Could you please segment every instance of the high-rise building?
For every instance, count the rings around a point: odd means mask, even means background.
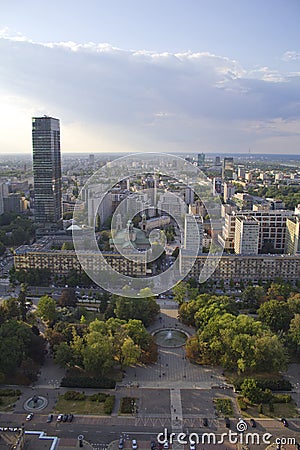
[[[224,182],[224,202],[227,202],[229,200],[234,196],[235,192],[235,185],[231,183],[226,182],[225,184]]]
[[[222,170],[222,178],[225,179],[232,179],[233,175],[234,167],[234,161],[233,157],[225,157],[223,161]]]
[[[184,238],[184,249],[189,251],[196,255],[201,254],[203,249],[203,219],[199,216],[195,216],[192,214],[185,214]]]
[[[59,120],[48,116],[43,117],[33,117],[32,122],[33,163],[34,187],[34,211],[35,221],[38,227],[37,232],[38,235],[51,233],[62,227],[62,192],[61,169],[60,138],[60,125]]]
[[[296,217],[287,218],[287,223],[286,221],[287,226],[286,245],[286,253],[291,254],[300,254],[300,217],[298,216],[294,216]]]
[[[197,155],[197,163],[198,167],[202,167],[204,165],[205,159],[205,154],[203,153],[201,153]]]
[[[236,254],[251,255],[258,255],[259,236],[259,232],[260,228],[259,222],[255,219],[251,217],[250,218],[244,217],[237,217],[235,224],[235,230],[234,249]]]

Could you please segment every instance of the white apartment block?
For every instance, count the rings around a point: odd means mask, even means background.
[[[224,246],[225,250],[233,250],[234,246],[236,223],[236,218],[244,216],[249,218],[251,217],[255,219],[259,222],[259,234],[258,251],[261,252],[266,244],[272,245],[277,252],[284,252],[286,247],[286,223],[287,219],[293,217],[294,213],[288,210],[269,210],[267,211],[244,211],[228,213],[225,214],[224,223],[222,230],[222,235],[219,236],[219,240]]]
[[[236,254],[249,255],[258,255],[259,231],[260,226],[258,221],[250,216],[250,218],[244,217],[237,217],[235,223],[235,231],[234,246],[234,250]]]
[[[184,249],[196,255],[201,254],[203,249],[203,219],[199,216],[195,216],[192,214],[185,214],[184,237]]]

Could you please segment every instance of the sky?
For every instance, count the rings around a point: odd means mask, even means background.
[[[300,0],[53,0],[49,2],[30,0],[11,0],[0,5],[0,153],[31,153],[31,117],[47,115],[59,118],[61,122],[61,152],[147,152],[262,153],[300,154]]]

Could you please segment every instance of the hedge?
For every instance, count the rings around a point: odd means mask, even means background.
[[[87,376],[67,376],[62,379],[61,384],[62,387],[90,388],[94,388],[111,389],[115,388],[116,383],[115,380],[107,379],[109,378],[99,377],[91,378]]]
[[[270,389],[272,391],[291,391],[292,389],[292,384],[288,380],[277,378],[262,378],[254,376],[251,376],[256,382],[258,386],[259,387],[264,390],[266,389]],[[234,386],[236,390],[240,390],[242,384],[244,380],[244,377],[239,377],[233,381]]]
[[[291,395],[289,394],[277,394],[273,396],[273,402],[276,403],[287,403],[291,402]]]
[[[100,402],[98,403],[104,402],[105,402],[105,401],[108,396],[108,394],[102,393],[97,393],[92,395],[88,398],[92,401],[95,402]]]
[[[107,396],[104,403],[104,413],[108,415],[110,415],[112,412],[114,406],[115,400],[115,396],[113,395]]]
[[[64,399],[67,400],[84,401],[86,397],[85,394],[77,391],[66,391],[64,395]]]
[[[0,392],[0,396],[6,397],[9,396],[18,396],[18,398],[21,394],[21,391],[17,389],[18,390],[10,389],[1,389]]]

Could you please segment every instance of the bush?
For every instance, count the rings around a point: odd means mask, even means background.
[[[231,399],[225,398],[224,399],[218,398],[219,399],[214,399],[214,402],[218,413],[224,416],[231,416],[233,415],[233,411],[232,406]]]
[[[105,402],[105,401],[108,396],[108,394],[102,393],[98,393],[94,394],[89,397],[91,401],[100,403]]]
[[[81,401],[85,400],[86,397],[85,394],[77,391],[67,391],[64,395],[64,399],[66,400],[70,400]]]
[[[125,397],[121,399],[120,408],[120,413],[125,414],[131,414],[134,412],[135,404],[135,398],[129,397]]]
[[[114,405],[115,401],[115,397],[114,395],[110,395],[105,399],[104,406],[104,413],[108,415],[110,415],[112,412]]]
[[[263,414],[263,406],[264,405],[260,404],[258,406],[258,413]]]
[[[87,388],[110,389],[114,388],[116,383],[115,380],[110,379],[103,377],[97,377],[91,378],[87,376],[67,376],[62,379],[61,384],[62,387],[66,387]]]
[[[289,394],[277,394],[273,396],[273,402],[276,403],[287,403],[291,402],[291,395]]]
[[[239,397],[237,398],[238,404],[239,406],[242,411],[246,411],[247,409],[247,404],[243,398],[244,397]]]
[[[0,396],[6,397],[9,396],[15,396],[19,397],[21,395],[21,391],[17,389],[18,390],[10,389],[4,389],[0,390]]]
[[[256,382],[258,387],[259,387],[264,390],[266,389],[270,389],[272,391],[291,391],[292,389],[292,385],[289,381],[282,378],[267,377],[251,376]],[[245,377],[237,377],[233,382],[233,384],[236,390],[240,390]]]

